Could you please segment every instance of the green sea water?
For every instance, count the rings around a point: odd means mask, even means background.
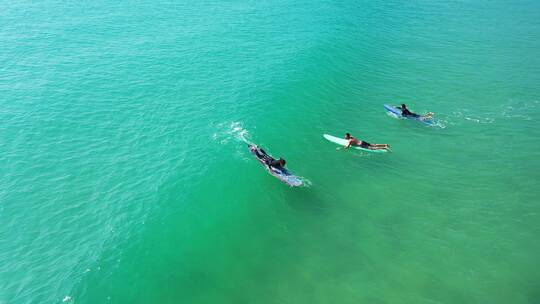
[[[14,1],[3,1],[0,13],[0,303],[540,303],[540,127],[540,2],[536,1],[145,1]],[[290,188],[267,173],[248,151],[245,142],[261,144],[271,155],[286,157],[288,169],[305,179],[306,187]],[[390,143],[393,153],[379,154],[340,150],[322,137],[323,132],[342,137],[345,131],[373,143]],[[383,109],[384,103],[407,103],[413,112],[436,112],[437,127],[389,117]]]

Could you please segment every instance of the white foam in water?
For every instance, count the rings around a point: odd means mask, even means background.
[[[442,129],[446,128],[446,121],[445,121],[438,119],[434,119],[434,123],[435,122],[432,126],[433,127],[438,127]]]
[[[470,111],[463,109],[460,111],[456,111],[452,112],[453,115],[458,118],[464,118],[465,120],[477,123],[484,124],[490,124],[495,122],[495,118],[485,117],[481,117],[477,115],[472,114],[472,115],[468,113]]]
[[[216,127],[219,131],[212,135],[212,139],[222,144],[228,144],[232,140],[239,140],[243,142],[248,144],[252,144],[249,138],[249,132],[243,126],[241,122],[232,121],[234,122],[227,122],[218,124]]]
[[[537,113],[536,109],[537,109],[540,104],[540,101],[530,101],[526,102],[522,101],[517,101],[510,99],[507,103],[501,106],[501,113],[503,117],[512,119],[527,120],[534,120],[530,113]]]
[[[302,186],[300,187],[310,187],[312,186],[312,182],[308,179],[304,177],[298,176],[298,177],[302,182]]]
[[[232,134],[235,138],[244,142],[248,144],[253,144],[246,138],[249,137],[249,132],[244,128],[240,122],[232,122],[230,125],[230,134]]]

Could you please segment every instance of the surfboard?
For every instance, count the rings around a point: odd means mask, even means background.
[[[403,116],[400,109],[391,105],[385,104],[384,103],[384,108],[395,117],[397,118],[413,120],[418,121],[431,126],[436,124],[435,123],[433,119],[428,119],[420,117],[408,116]]]
[[[254,145],[248,145],[249,150],[256,158],[267,170],[270,174],[279,179],[279,180],[292,187],[297,187],[303,185],[303,181],[298,177],[294,175],[288,170],[284,168],[278,169],[267,165],[267,161],[271,160],[271,156],[266,153],[265,151]]]
[[[328,140],[339,145],[344,146],[349,142],[347,140],[343,138],[339,138],[331,135],[325,134],[323,134],[323,137]],[[357,146],[351,146],[351,148],[376,153],[384,153],[389,152],[386,150],[376,150],[365,148],[364,148]]]

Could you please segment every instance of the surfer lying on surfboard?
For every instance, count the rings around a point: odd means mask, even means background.
[[[361,140],[358,139],[352,136],[348,133],[345,134],[345,139],[348,141],[344,148],[346,149],[352,146],[358,146],[362,148],[373,150],[385,150],[389,151],[389,145],[387,144],[371,144],[365,141]]]
[[[301,178],[294,175],[284,167],[286,163],[283,158],[275,159],[260,147],[248,143],[248,148],[250,152],[254,155],[261,164],[266,167],[268,172],[272,175],[288,185],[292,187],[302,186],[304,184]]]
[[[429,112],[425,115],[421,115],[414,113],[409,110],[405,104],[401,104],[401,107],[396,107],[396,108],[401,110],[401,115],[404,117],[410,117],[422,119],[432,119],[434,114],[435,113]]]
[[[285,159],[281,158],[277,159],[277,160],[270,156],[261,148],[257,146],[255,146],[257,147],[253,150],[256,155],[258,158],[263,160],[265,164],[270,168],[268,169],[274,168],[279,170],[283,169],[286,163]]]

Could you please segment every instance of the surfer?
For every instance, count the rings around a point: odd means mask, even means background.
[[[285,159],[281,158],[281,157],[278,159],[277,160],[270,157],[271,158],[266,164],[270,167],[277,168],[275,169],[281,170],[283,169],[286,163]]]
[[[374,150],[388,150],[389,152],[389,145],[387,144],[371,144],[365,141],[361,140],[358,139],[352,136],[348,133],[345,134],[345,139],[348,141],[344,148],[346,149],[350,147],[351,146],[358,146],[362,148]]]
[[[279,170],[283,169],[286,163],[285,159],[281,158],[277,159],[277,160],[270,156],[261,148],[257,146],[254,150],[255,153],[257,157],[258,158],[264,161],[264,163],[270,168],[268,169],[274,168]]]
[[[269,173],[291,187],[295,187],[302,186],[303,182],[300,178],[294,175],[289,171],[285,167],[286,162],[283,158],[275,159],[264,151],[263,149],[257,146],[252,144],[248,144],[248,149],[267,170]]]
[[[396,107],[401,110],[401,115],[404,117],[409,117],[425,119],[430,119],[432,118],[434,113],[430,112],[429,112],[425,115],[422,116],[422,115],[417,114],[410,111],[405,104],[401,104],[401,107]]]

